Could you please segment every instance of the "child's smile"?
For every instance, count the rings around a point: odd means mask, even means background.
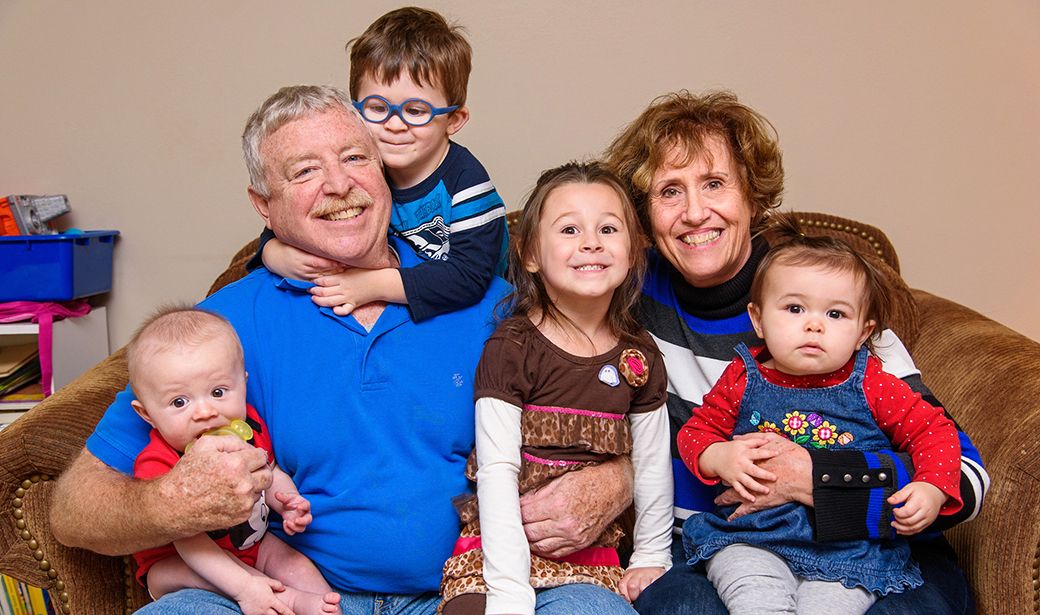
[[[525,264],[530,271],[539,273],[549,295],[554,303],[565,305],[594,303],[608,305],[615,289],[625,281],[630,265],[630,239],[620,199],[613,189],[603,184],[572,183],[555,188],[547,197],[538,227],[536,251],[530,263]]]

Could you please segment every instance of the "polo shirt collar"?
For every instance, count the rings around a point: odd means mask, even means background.
[[[352,315],[342,316],[335,314],[332,308],[315,306],[321,313],[335,320],[349,329],[363,335],[377,334],[391,329],[410,321],[410,314],[406,305],[391,303],[387,303],[382,313],[371,331],[360,325]],[[313,282],[274,276],[274,286],[280,290],[299,295],[306,295],[308,302],[310,298],[309,289],[315,286]],[[406,257],[402,258],[402,253],[411,256],[409,250],[399,251],[396,243],[402,241],[392,236],[389,240],[389,249],[403,267],[415,265],[414,259]]]

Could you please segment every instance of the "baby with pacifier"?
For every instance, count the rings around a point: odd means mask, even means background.
[[[340,595],[332,590],[312,561],[266,530],[269,508],[281,515],[286,535],[304,531],[312,519],[309,501],[299,494],[290,476],[275,464],[269,432],[256,410],[246,402],[246,375],[242,347],[230,323],[213,313],[191,307],[163,309],[144,323],[132,339],[128,351],[130,383],[136,398],[131,405],[152,427],[149,442],[134,463],[134,477],[149,480],[167,473],[198,438],[209,435],[234,435],[266,452],[273,471],[272,487],[259,497],[248,521],[228,529],[195,535],[167,545],[135,553],[139,578],[155,599],[180,589],[195,588],[221,593],[235,600],[246,615],[272,612],[281,614],[340,613]]]

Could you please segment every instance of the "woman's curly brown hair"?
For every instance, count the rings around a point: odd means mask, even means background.
[[[728,91],[716,91],[698,95],[683,90],[658,97],[630,124],[615,138],[606,151],[606,164],[624,183],[636,207],[644,231],[651,237],[649,194],[654,173],[669,161],[665,158],[677,149],[683,157],[678,163],[687,164],[706,152],[706,139],[721,135],[729,145],[740,172],[741,187],[752,208],[752,227],[764,222],[768,211],[780,205],[784,184],[782,157],[775,129],[765,117],[738,101],[736,95]]]

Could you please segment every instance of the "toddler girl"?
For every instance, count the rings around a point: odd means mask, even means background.
[[[572,163],[544,172],[524,207],[509,265],[515,292],[507,299],[513,315],[503,321],[486,345],[476,376],[476,448],[467,472],[477,483],[477,496],[458,506],[465,525],[453,556],[446,562],[442,587],[444,613],[534,613],[537,590],[572,584],[591,584],[589,598],[600,592],[624,611],[624,602],[600,588],[612,590],[631,600],[670,566],[672,492],[664,364],[651,338],[634,322],[630,311],[639,291],[645,259],[634,208],[619,182],[598,163]],[[635,475],[635,548],[627,571],[621,569],[616,549],[622,532],[615,521],[590,547],[559,560],[532,555],[521,522],[519,497],[570,471],[630,454]]]
[[[915,465],[914,480],[884,501],[863,501],[864,506],[892,506],[896,533],[907,536],[924,530],[940,514],[952,514],[960,508],[959,473],[960,448],[955,425],[942,411],[921,400],[903,381],[883,371],[880,361],[870,354],[872,333],[883,330],[890,299],[879,271],[845,242],[829,237],[805,237],[789,214],[775,216],[771,247],[754,276],[748,310],[757,335],[765,340],[765,347],[750,350],[742,344],[737,349],[739,357],[732,362],[677,437],[680,455],[693,473],[707,484],[730,484],[747,502],[764,493],[775,476],[756,464],[775,455],[768,434],[778,434],[804,447],[868,451],[895,447],[910,454]],[[707,573],[730,612],[863,613],[881,595],[916,587],[922,582],[905,540],[892,536],[889,528],[871,528],[865,540],[828,543],[814,543],[811,507],[795,502],[737,517],[731,508],[691,516],[684,525],[684,543],[691,564],[706,560]],[[861,475],[821,475],[818,480],[839,487],[854,480],[898,486],[895,477],[874,469]]]

